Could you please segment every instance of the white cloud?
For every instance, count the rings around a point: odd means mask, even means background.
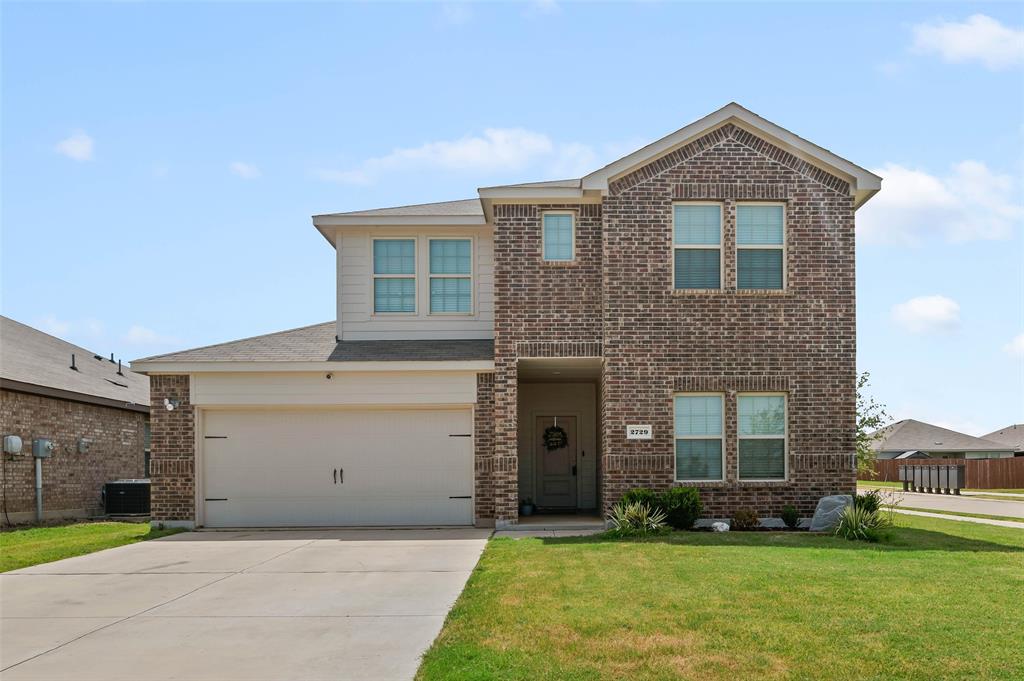
[[[257,166],[240,161],[234,161],[229,164],[230,171],[237,176],[244,179],[255,179],[261,177],[261,171]]]
[[[474,173],[476,180],[482,180],[481,175],[528,170],[535,176],[527,179],[561,179],[581,176],[639,147],[640,143],[633,141],[603,144],[597,147],[577,142],[556,142],[546,134],[521,128],[488,128],[481,134],[467,135],[459,139],[429,142],[417,147],[399,148],[386,155],[368,159],[349,169],[320,169],[313,172],[321,180],[350,185],[372,185],[388,175],[410,172],[436,171]]]
[[[1019,357],[1024,357],[1024,331],[1014,337],[1010,342],[1003,346],[1003,350],[1012,356]]]
[[[56,152],[77,161],[87,161],[92,160],[94,149],[94,139],[84,132],[79,130],[57,143],[54,148]]]
[[[960,322],[960,306],[956,301],[941,295],[926,296],[916,297],[893,306],[891,310],[891,317],[894,322],[908,332],[920,334],[935,333],[945,333],[956,329]]]
[[[72,326],[70,322],[58,319],[55,315],[50,314],[35,321],[33,325],[36,328],[54,336],[63,337],[68,334]]]
[[[526,12],[527,16],[551,15],[560,13],[562,8],[556,0],[533,0],[528,3]]]
[[[162,335],[155,331],[146,327],[139,325],[132,325],[123,339],[128,343],[136,345],[171,345],[181,343],[176,337]]]
[[[1024,63],[1024,30],[1006,26],[994,19],[982,14],[974,14],[964,22],[944,21],[914,25],[912,51],[921,54],[938,54],[944,61],[952,63],[980,62],[990,69],[1001,69]]]
[[[865,242],[915,244],[925,239],[938,237],[950,242],[961,242],[975,240],[996,240],[1009,238],[1024,219],[1020,180],[1009,175],[994,173],[982,162],[969,160],[954,164],[946,176],[936,176],[922,170],[889,163],[872,171],[883,177],[882,191],[857,213],[857,236]]]
[[[470,22],[473,16],[472,9],[468,3],[444,3],[441,7],[441,19],[444,24],[456,26],[461,26]]]

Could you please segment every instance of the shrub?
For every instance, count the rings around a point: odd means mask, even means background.
[[[757,528],[760,523],[759,517],[753,509],[747,508],[740,508],[735,511],[730,524],[732,530],[751,530]]]
[[[851,540],[859,540],[871,542],[877,542],[886,536],[893,523],[889,514],[884,513],[878,509],[872,510],[864,505],[853,504],[845,508],[835,529],[835,535]]]
[[[629,503],[622,501],[612,507],[608,519],[612,527],[610,533],[617,536],[626,537],[641,537],[650,535],[661,534],[669,529],[665,523],[666,515],[662,510],[654,508],[649,504],[639,501]]]
[[[653,490],[645,488],[635,488],[627,491],[621,498],[620,503],[627,504],[637,503],[638,502],[647,504],[651,509],[660,508],[661,506],[659,495]]]
[[[672,487],[661,494],[659,500],[661,509],[665,512],[668,524],[676,530],[687,530],[692,529],[695,522],[700,516],[703,506],[697,489],[690,487]]]
[[[786,526],[790,528],[796,528],[799,522],[799,514],[795,507],[791,505],[787,505],[782,509],[781,518]]]
[[[880,490],[875,489],[869,491],[864,494],[854,496],[854,505],[858,507],[866,510],[870,513],[879,512],[883,504],[883,499]]]

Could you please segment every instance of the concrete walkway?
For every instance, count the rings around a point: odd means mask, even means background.
[[[1017,522],[994,519],[976,518],[964,516],[958,516],[940,513],[936,513],[906,510],[897,508],[895,512],[903,514],[950,520],[1015,528],[1024,530],[1024,522]]]
[[[203,532],[183,534],[29,568],[0,575],[0,678],[4,681],[74,679],[82,681],[248,680],[411,679],[481,554],[490,531],[466,530],[346,530]]]
[[[1014,517],[1024,521],[1024,501],[1010,500],[980,499],[967,496],[944,495],[908,492],[900,490],[883,490],[883,497],[888,497],[890,492],[899,503],[900,507],[905,507],[941,511],[953,511],[957,512]]]

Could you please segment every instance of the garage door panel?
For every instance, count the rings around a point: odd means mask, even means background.
[[[463,525],[472,523],[472,499],[466,498],[473,493],[472,438],[450,436],[471,433],[471,412],[464,410],[424,410],[350,411],[346,410],[212,411],[204,412],[205,434],[218,436],[204,441],[205,524],[210,527],[265,526],[396,525]]]

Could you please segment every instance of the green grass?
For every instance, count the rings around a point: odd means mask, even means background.
[[[1024,518],[1019,517],[973,513],[945,510],[925,508],[908,507],[899,504],[898,509],[933,513],[947,515],[986,519],[1010,521],[1024,523]]]
[[[1018,646],[1024,588],[1024,531],[913,516],[899,516],[890,542],[870,544],[805,533],[682,533],[641,541],[615,541],[600,537],[491,540],[438,639],[425,656],[417,677],[421,681],[448,679],[485,680],[697,679],[703,681],[750,679],[1024,679],[1024,661]]]
[[[178,529],[155,530],[147,524],[115,522],[99,522],[50,527],[41,527],[0,532],[0,573],[62,559],[86,554],[105,549],[169,535],[182,530]]]

